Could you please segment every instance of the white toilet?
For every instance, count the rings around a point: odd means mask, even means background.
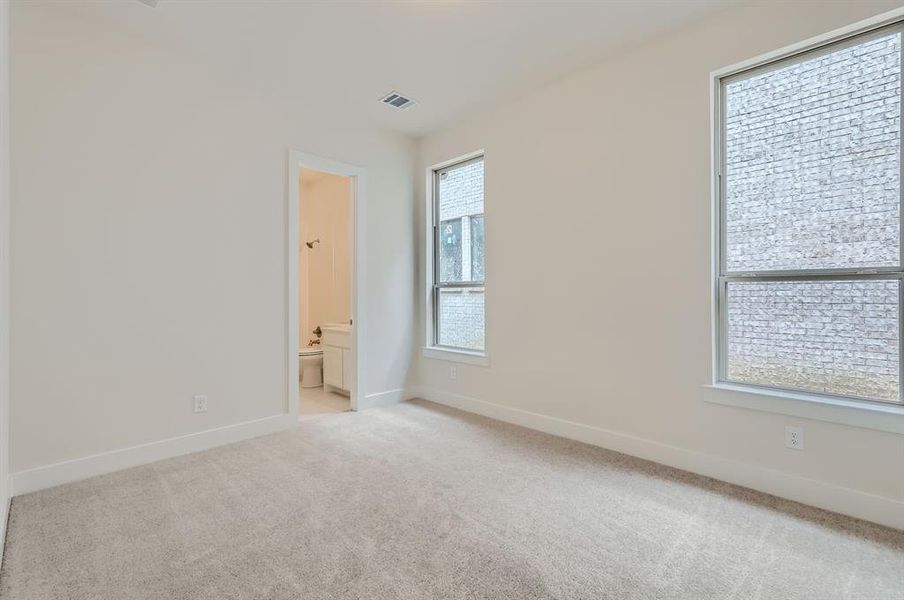
[[[323,384],[322,372],[323,360],[323,349],[319,346],[312,346],[299,349],[298,354],[300,383],[302,388],[310,388],[321,387]]]

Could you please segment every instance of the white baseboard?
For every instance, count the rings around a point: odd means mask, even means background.
[[[370,408],[392,405],[412,398],[407,389],[395,389],[388,391],[366,395],[358,404],[358,410],[364,410]]]
[[[19,495],[120,470],[248,439],[298,426],[297,418],[287,413],[260,419],[121,449],[17,472],[11,475],[11,495]]]
[[[904,530],[904,502],[891,498],[875,495],[780,471],[665,444],[605,429],[492,403],[431,388],[417,387],[409,389],[409,395],[503,421],[612,450],[817,507],[895,528]]]

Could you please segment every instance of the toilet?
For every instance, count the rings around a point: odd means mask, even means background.
[[[321,387],[323,384],[322,372],[323,360],[323,349],[319,346],[311,346],[299,349],[298,354],[300,384],[302,388],[310,388]]]

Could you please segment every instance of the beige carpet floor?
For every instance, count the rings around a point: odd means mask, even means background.
[[[611,452],[421,402],[326,416],[301,423],[298,429],[14,498],[0,586],[0,597],[11,600],[152,599],[512,599],[834,599],[880,600],[904,598],[904,534]]]

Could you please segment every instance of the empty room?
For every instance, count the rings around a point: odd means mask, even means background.
[[[895,0],[0,0],[0,600],[904,600],[904,227],[901,213],[904,4]]]

